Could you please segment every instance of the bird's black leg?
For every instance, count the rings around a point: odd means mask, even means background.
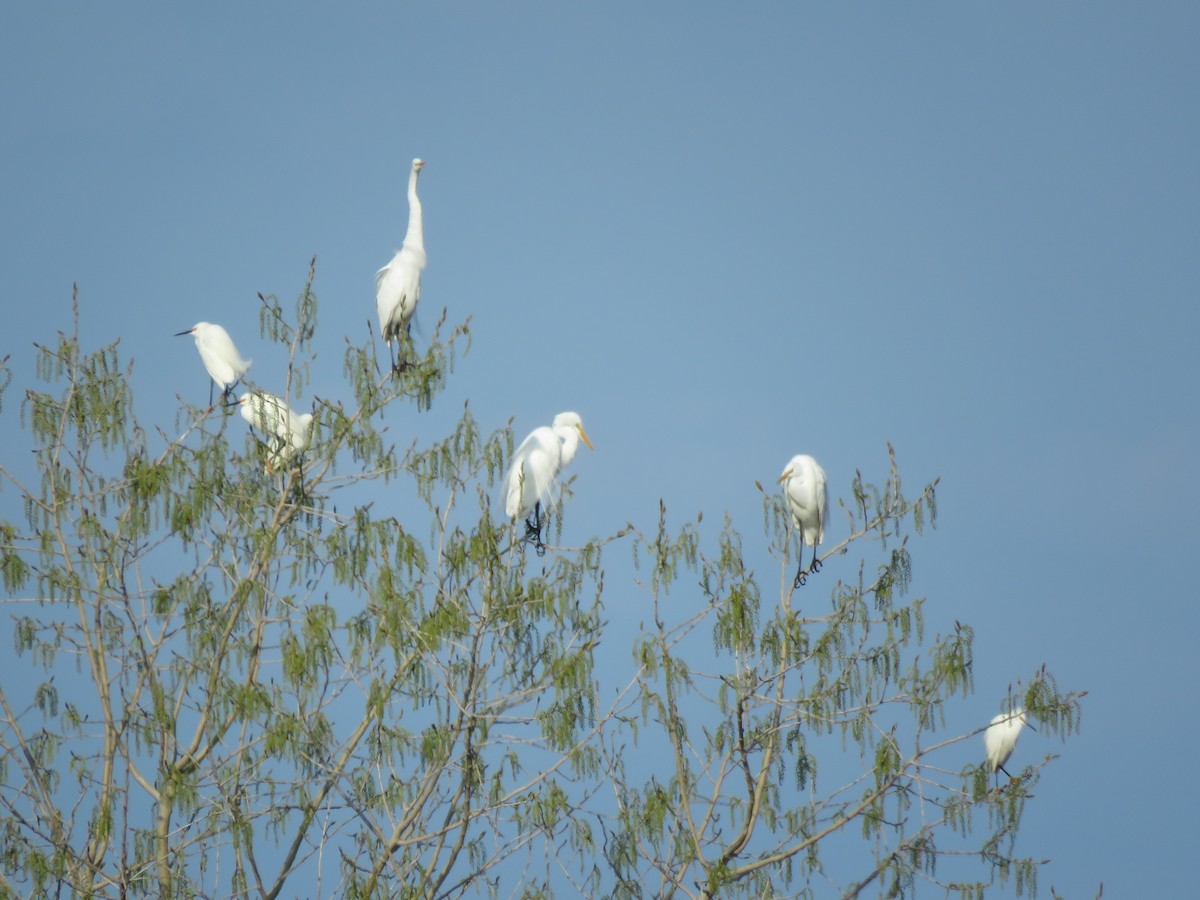
[[[814,555],[813,562],[807,570],[803,565],[804,550],[805,544],[803,538],[803,534],[801,534],[799,556],[799,561],[797,573],[794,581],[793,588],[798,588],[805,585],[808,575],[813,574],[817,569],[817,562],[815,556],[816,549],[814,545]]]
[[[534,544],[538,557],[545,556],[545,546],[541,539],[541,533],[543,525],[540,513],[540,501],[536,501],[535,505],[533,517],[525,519],[526,530],[525,539]]]
[[[296,465],[298,473],[297,484],[297,493],[294,499],[302,503],[306,495],[304,481],[304,458],[302,453],[296,457]]]
[[[820,571],[822,564],[817,555],[817,547],[814,545],[812,561],[807,569],[803,566],[804,545],[801,541],[800,561],[794,584],[794,588],[798,588],[806,583],[807,577]]]
[[[210,394],[209,409],[213,408],[214,402],[214,389],[215,383],[211,378],[209,382],[210,386]]]
[[[540,536],[540,523],[538,520],[538,506],[535,504],[534,514],[525,519],[525,539],[532,541],[537,540]]]
[[[1003,765],[999,765],[993,770],[994,778],[994,786],[997,791],[1001,790],[999,783],[999,775],[1002,771],[1011,781],[1014,780],[1012,776]]]
[[[540,558],[545,555],[545,546],[542,540],[542,531],[545,524],[541,515],[540,501],[535,501],[535,528],[534,543],[537,554]]]
[[[816,540],[813,546],[813,560],[810,566],[809,573],[814,573],[819,572],[822,564],[817,554],[820,540],[823,535],[823,523],[821,520],[821,509],[818,505],[817,514],[817,523]]]
[[[803,552],[804,542],[802,533],[800,547],[800,566],[794,583],[794,587],[799,587],[805,584],[808,575],[814,574],[820,571],[822,564],[818,556],[819,541],[813,545],[813,552],[812,561],[808,569],[804,569],[803,564]],[[817,536],[821,534],[822,525],[818,511]]]

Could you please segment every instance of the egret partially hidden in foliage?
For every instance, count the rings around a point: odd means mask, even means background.
[[[401,248],[387,264],[376,273],[377,310],[382,336],[388,344],[394,370],[398,368],[393,342],[402,344],[401,335],[408,336],[420,295],[420,278],[427,261],[423,238],[423,220],[421,203],[417,193],[417,180],[424,163],[420,158],[413,160],[408,183],[409,218],[407,232]]]
[[[277,469],[286,467],[309,446],[313,417],[311,413],[297,414],[280,397],[264,392],[249,392],[240,397],[238,401],[242,417],[255,429],[268,437],[269,452],[266,463],[266,471],[269,476]]]
[[[1012,755],[1023,726],[1027,725],[1027,714],[1022,708],[1018,707],[1007,713],[1002,713],[994,716],[984,734],[985,749],[987,757],[986,761],[992,773],[996,776],[998,785],[998,772],[1002,771],[1011,778],[1011,774],[1003,766]]]
[[[826,493],[826,474],[814,458],[808,455],[801,454],[793,457],[786,466],[778,481],[783,484],[794,522],[801,541],[799,564],[793,587],[799,587],[805,583],[807,575],[817,572],[820,568],[816,548],[824,539],[825,526],[828,516],[828,501]],[[807,571],[803,564],[803,549],[806,545],[814,548],[812,562]]]
[[[222,400],[227,402],[232,389],[251,367],[252,360],[243,359],[226,330],[219,325],[200,321],[190,329],[177,333],[176,336],[193,335],[203,363],[214,383],[222,388]],[[210,409],[213,404],[212,388],[210,385]]]
[[[506,514],[513,520],[525,517],[525,539],[534,543],[539,556],[544,555],[542,505],[544,501],[548,512],[556,507],[559,495],[558,474],[574,459],[581,439],[590,449],[594,448],[584,429],[579,415],[574,412],[562,412],[555,417],[551,426],[540,426],[529,434],[516,451],[504,483],[505,504]]]

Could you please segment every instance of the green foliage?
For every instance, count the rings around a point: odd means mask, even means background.
[[[727,520],[710,557],[702,548],[696,521],[671,534],[662,508],[657,533],[636,536],[634,560],[650,573],[646,583],[652,625],[634,643],[638,677],[624,692],[638,728],[630,730],[639,756],[671,759],[671,789],[662,790],[663,767],[647,778],[636,777],[614,748],[609,757],[622,811],[608,855],[623,896],[662,895],[701,883],[700,896],[823,896],[839,858],[826,862],[821,851],[854,823],[874,858],[862,881],[843,881],[843,894],[853,896],[878,880],[887,896],[911,896],[922,882],[982,894],[989,882],[1016,877],[1018,891],[1033,890],[1036,863],[1012,856],[1026,782],[1007,792],[990,791],[983,770],[976,765],[947,780],[938,756],[979,733],[943,738],[946,701],[972,692],[973,630],[962,622],[924,648],[926,603],[909,597],[914,575],[909,539],[936,522],[936,482],[923,487],[914,501],[905,497],[894,452],[888,447],[890,475],[878,486],[857,473],[851,486],[850,537],[824,552],[824,559],[842,554],[851,543],[876,544],[879,560],[872,569],[864,558],[854,579],[828,584],[829,605],[823,609],[811,583],[793,588],[791,555],[798,546],[783,497],[762,492],[767,544],[779,563],[779,599],[764,603],[760,578],[746,565],[742,538]],[[989,812],[980,847],[989,848],[987,880],[943,882],[938,872],[940,831],[971,839],[977,808]],[[1026,706],[1062,716],[1055,727],[1064,735],[1076,727],[1079,695],[1061,694],[1044,671],[1026,691]],[[698,580],[697,604],[687,613],[666,614],[668,590]],[[695,641],[707,618],[716,658],[704,660]],[[815,792],[818,774],[832,766],[840,787],[821,795]]]
[[[260,294],[261,336],[287,350],[286,397],[315,412],[314,442],[290,468],[265,474],[263,452],[226,411],[185,407],[172,438],[138,424],[118,341],[86,353],[76,331],[36,350],[36,378],[18,410],[34,450],[35,482],[0,462],[9,505],[0,521],[0,579],[13,602],[12,645],[29,683],[2,686],[0,893],[183,896],[230,894],[419,897],[512,894],[518,882],[526,896],[825,896],[831,883],[850,896],[869,887],[902,897],[931,882],[945,892],[980,897],[993,882],[1032,894],[1038,865],[1013,853],[1021,817],[1045,763],[1030,765],[999,791],[975,763],[954,773],[943,758],[979,732],[946,737],[947,704],[972,694],[973,630],[963,622],[926,642],[927,603],[916,597],[912,539],[936,524],[936,481],[906,499],[893,450],[880,485],[856,473],[844,511],[852,526],[845,542],[822,550],[824,560],[863,550],[843,576],[793,589],[791,519],[781,495],[762,493],[766,540],[746,539],[727,517],[713,537],[701,516],[673,529],[665,502],[649,533],[633,528],[537,559],[489,503],[514,449],[508,429],[488,432],[466,407],[448,435],[395,445],[388,421],[420,422],[470,342],[469,322],[448,328],[443,314],[424,353],[406,342],[404,369],[391,372],[373,341],[344,346],[349,405],[311,397],[311,366],[318,344],[315,260],[294,305]],[[1062,692],[1044,669],[1016,697],[1051,735],[1078,730],[1081,695]],[[639,579],[614,578],[602,561],[626,535]],[[605,610],[645,610],[626,651]],[[941,872],[969,844],[983,875]],[[779,592],[754,567],[779,566]],[[861,838],[857,855],[827,850]],[[0,360],[0,400],[13,378]]]

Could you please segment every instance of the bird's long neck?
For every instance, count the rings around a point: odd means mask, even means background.
[[[562,441],[561,454],[561,466],[564,467],[569,464],[576,454],[580,440],[578,430],[573,427],[568,428],[556,429]]]
[[[403,245],[424,250],[423,237],[423,220],[421,203],[417,191],[418,171],[414,168],[410,173],[408,189],[409,218],[407,231]]]

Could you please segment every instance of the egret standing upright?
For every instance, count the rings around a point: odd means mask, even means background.
[[[407,337],[420,295],[420,278],[427,261],[423,237],[423,217],[421,203],[417,193],[417,180],[424,163],[420,158],[413,160],[408,183],[409,222],[407,232],[401,248],[387,264],[376,273],[377,309],[382,336],[389,346],[394,370],[398,367],[392,341],[400,342],[401,334]]]
[[[541,508],[543,499],[549,512],[557,505],[559,493],[557,478],[562,469],[573,460],[581,439],[590,449],[594,448],[584,429],[579,415],[574,412],[563,412],[556,415],[551,426],[540,426],[529,434],[516,451],[504,484],[506,514],[514,520],[525,517],[526,532],[525,539],[533,542],[540,557],[546,551],[541,538],[543,523]]]
[[[804,585],[807,575],[819,571],[820,563],[817,557],[816,547],[824,540],[825,524],[828,517],[828,501],[826,493],[826,474],[812,456],[800,454],[791,459],[778,480],[785,485],[785,491],[801,542],[799,567],[794,582],[794,588]],[[810,568],[806,571],[803,565],[803,549],[805,545],[813,547],[813,558]]]
[[[177,333],[176,336],[193,335],[201,358],[214,383],[222,388],[222,400],[227,401],[232,389],[250,368],[252,361],[243,359],[226,330],[219,325],[200,321],[190,329]],[[212,388],[210,385],[210,409],[213,404]]]
[[[1027,714],[1022,708],[1016,707],[1011,712],[998,714],[992,719],[984,735],[985,749],[987,757],[987,763],[998,782],[998,771],[1002,771],[1011,778],[1011,774],[1004,768],[1004,764],[1011,757],[1023,726],[1027,724]]]

